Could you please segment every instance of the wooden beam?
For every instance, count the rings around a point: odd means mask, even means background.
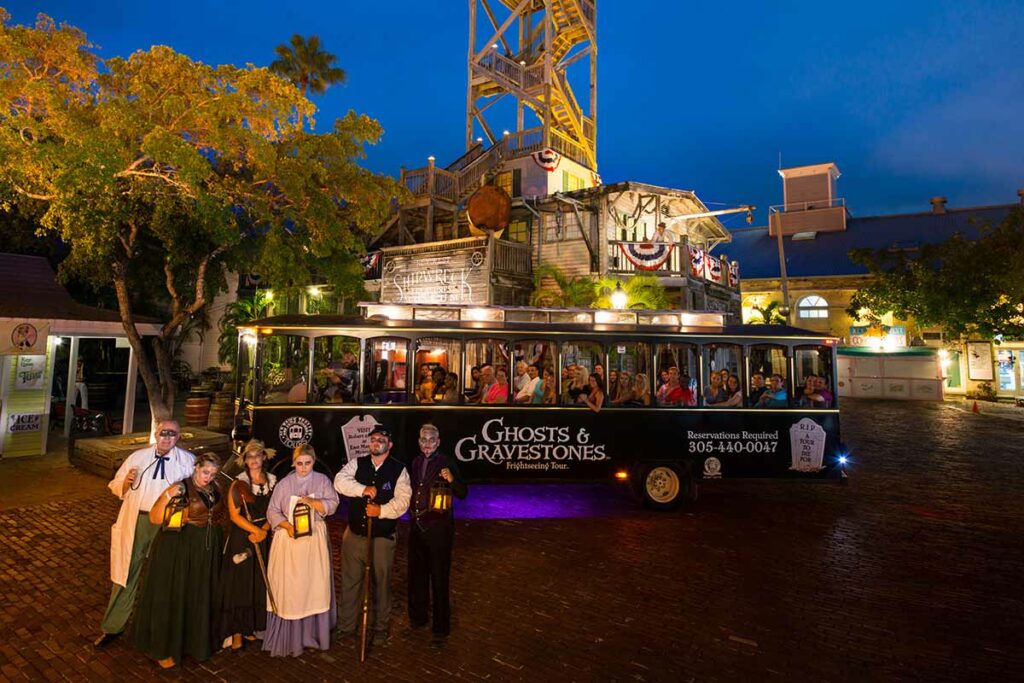
[[[531,0],[521,0],[521,2],[514,8],[509,16],[496,32],[486,43],[483,49],[477,52],[472,59],[473,62],[478,62],[491,47],[504,33],[515,20],[518,14],[528,5]],[[485,3],[487,0],[480,0]],[[550,3],[546,0],[546,5]]]
[[[476,6],[477,0],[469,0],[469,39],[467,61],[467,88],[466,111],[466,150],[468,151],[472,145],[473,139],[474,103],[473,90],[473,59],[475,43]]]
[[[482,6],[491,24],[495,31],[501,34],[499,38],[505,48],[506,54],[512,54],[512,51],[507,41],[504,36],[502,31],[499,31],[499,28],[493,13],[489,6],[488,0],[480,0]]]

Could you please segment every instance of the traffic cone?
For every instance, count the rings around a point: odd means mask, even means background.
[[[972,411],[974,413],[980,413],[977,401],[976,400],[973,402]]]

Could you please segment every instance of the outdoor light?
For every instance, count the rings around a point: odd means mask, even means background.
[[[266,291],[265,289],[264,297],[266,301],[270,301],[273,300],[273,291],[269,289],[267,289]]]
[[[312,531],[311,508],[305,503],[300,502],[295,505],[293,512],[293,516],[294,538],[301,538],[311,536]]]
[[[620,481],[624,481],[628,479],[629,475],[628,471],[624,470],[620,470],[615,472],[615,478]]]
[[[481,137],[477,137],[476,140],[477,143],[481,143],[483,142],[483,138]]]
[[[747,224],[752,224],[754,219],[753,212],[748,210],[746,214],[746,220]]]
[[[431,486],[430,493],[430,507],[431,511],[446,512],[452,507],[452,493],[450,485],[445,480],[439,480]]]
[[[510,135],[510,131],[506,130],[503,131],[503,136],[508,136]]]
[[[428,156],[428,162],[434,162],[435,160],[435,156],[433,155]]]
[[[312,286],[308,288],[308,292],[311,296],[315,297],[319,297],[321,293],[320,288],[316,286]]]
[[[187,522],[188,497],[184,494],[180,494],[173,497],[165,507],[163,518],[162,528],[167,531],[179,532]]]
[[[613,307],[617,309],[623,309],[627,307],[628,301],[628,297],[626,293],[622,288],[621,283],[616,282],[615,290],[611,295],[611,302]]]

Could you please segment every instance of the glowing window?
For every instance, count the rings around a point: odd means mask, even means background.
[[[798,317],[802,319],[823,319],[828,318],[828,305],[825,299],[817,295],[810,295],[800,300],[797,305]]]

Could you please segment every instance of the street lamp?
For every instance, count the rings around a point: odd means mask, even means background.
[[[625,309],[628,304],[628,297],[626,293],[622,288],[620,282],[616,282],[615,289],[611,295],[611,302],[614,309]]]

